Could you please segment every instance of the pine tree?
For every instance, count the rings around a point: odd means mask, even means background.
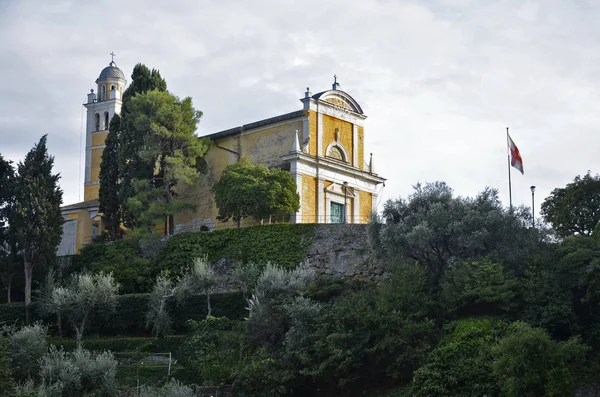
[[[136,195],[133,180],[150,180],[152,176],[152,169],[141,159],[140,154],[144,144],[144,135],[135,128],[135,120],[130,115],[130,102],[135,96],[149,91],[156,90],[163,92],[167,91],[166,81],[162,78],[159,71],[155,69],[151,70],[143,64],[137,64],[134,68],[132,74],[132,82],[123,94],[123,103],[121,113],[121,131],[119,139],[118,162],[121,181],[119,192],[119,198],[122,208],[122,218],[125,226],[132,228],[139,226],[139,220],[135,217],[134,212],[127,204],[130,198]]]
[[[54,158],[48,155],[47,148],[47,135],[44,135],[26,156],[24,161],[19,163],[17,167],[17,176],[15,180],[14,201],[15,205],[10,217],[10,225],[15,231],[16,239],[23,256],[25,283],[25,293],[26,321],[29,322],[29,308],[31,301],[32,272],[35,266],[46,264],[55,256],[57,247],[61,240],[63,219],[60,208],[62,200],[62,191],[58,184],[60,174],[52,174]]]
[[[111,228],[111,236],[113,240],[117,240],[119,227],[121,222],[121,204],[119,195],[120,185],[120,177],[118,157],[121,129],[121,117],[116,113],[111,120],[107,137],[105,143],[105,147],[103,151],[99,177],[100,181],[99,198],[99,209],[105,219]]]
[[[140,165],[151,173],[150,178],[146,175],[137,175],[132,181],[137,193],[128,200],[129,209],[138,209],[137,218],[144,221],[144,226],[152,229],[157,223],[168,219],[168,228],[164,231],[171,236],[174,232],[174,214],[183,210],[195,207],[194,203],[176,199],[176,188],[180,183],[189,186],[196,185],[200,176],[204,157],[210,145],[210,141],[198,138],[195,134],[196,128],[202,113],[193,108],[191,98],[180,99],[166,92],[154,90],[136,96],[129,101],[131,125],[140,136],[144,137],[143,148],[139,154]]]

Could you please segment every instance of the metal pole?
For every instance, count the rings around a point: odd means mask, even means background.
[[[344,210],[343,208],[344,214],[344,223],[347,223],[347,193],[348,183],[346,182],[343,183],[344,189],[344,199],[345,197],[344,206]]]
[[[535,206],[534,195],[536,187],[537,186],[531,186],[530,189],[531,189],[532,199],[532,227],[535,228]]]
[[[509,191],[509,207],[511,214],[512,212],[512,193],[511,174],[511,167],[510,150],[509,133],[509,129],[510,128],[506,127],[507,147],[508,170]]]

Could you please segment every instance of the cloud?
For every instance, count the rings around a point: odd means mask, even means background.
[[[205,112],[198,131],[202,135],[297,109],[307,85],[314,93],[329,88],[335,73],[344,89],[357,99],[367,114],[366,152],[373,152],[378,172],[388,178],[382,199],[409,194],[415,182],[446,180],[458,194],[473,195],[487,186],[499,187],[502,200],[508,202],[505,126],[523,153],[526,175],[514,174],[513,202],[530,204],[529,185],[537,184],[539,197],[546,197],[554,187],[560,186],[597,165],[600,104],[597,89],[600,56],[597,21],[600,11],[593,0],[574,3],[508,0],[494,3],[465,0],[393,1],[252,1],[126,1],[108,0],[92,2],[64,1],[49,3],[12,1],[0,6],[0,49],[8,61],[0,65],[4,83],[0,87],[0,152],[15,159],[23,156],[43,133],[49,133],[49,148],[56,157],[56,169],[61,173],[66,202],[77,201],[81,190],[80,165],[81,103],[114,49],[117,62],[128,76],[138,61],[160,70],[174,94],[193,97],[195,106]]]

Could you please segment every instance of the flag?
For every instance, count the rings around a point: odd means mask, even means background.
[[[523,163],[519,150],[511,138],[509,134],[508,137],[508,141],[510,153],[511,161],[511,166],[515,168],[521,172],[523,174],[524,174]]]

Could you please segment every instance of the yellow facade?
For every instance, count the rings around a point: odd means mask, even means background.
[[[317,155],[317,143],[318,115],[316,111],[308,111],[309,117],[309,154],[313,155]]]
[[[369,219],[372,212],[372,194],[368,192],[360,191],[359,190],[360,213],[361,220],[360,218],[361,223],[368,223]]]
[[[323,115],[323,129],[322,134],[323,138],[322,142],[322,153],[326,156],[328,156],[327,149],[332,143],[339,143],[345,150],[348,157],[346,161],[352,164],[353,154],[353,125],[349,122],[325,115]],[[339,141],[335,139],[339,137]]]
[[[358,128],[358,145],[357,143],[358,149],[358,168],[362,170],[365,170],[364,149],[364,129],[361,125]]]
[[[302,200],[301,204],[302,208],[302,219],[303,223],[318,223],[317,212],[316,210],[318,205],[317,201],[317,197],[318,181],[316,177],[306,175],[302,175]]]
[[[108,132],[96,132],[92,134],[92,146],[94,147],[104,145]]]
[[[91,156],[90,180],[93,184],[84,185],[84,201],[87,201],[99,198],[99,184],[100,166],[102,158],[103,147],[99,147],[101,148],[91,149]],[[100,141],[103,137],[105,140],[106,134],[102,134],[105,136],[97,139]],[[92,138],[96,138],[96,134],[94,134]]]

